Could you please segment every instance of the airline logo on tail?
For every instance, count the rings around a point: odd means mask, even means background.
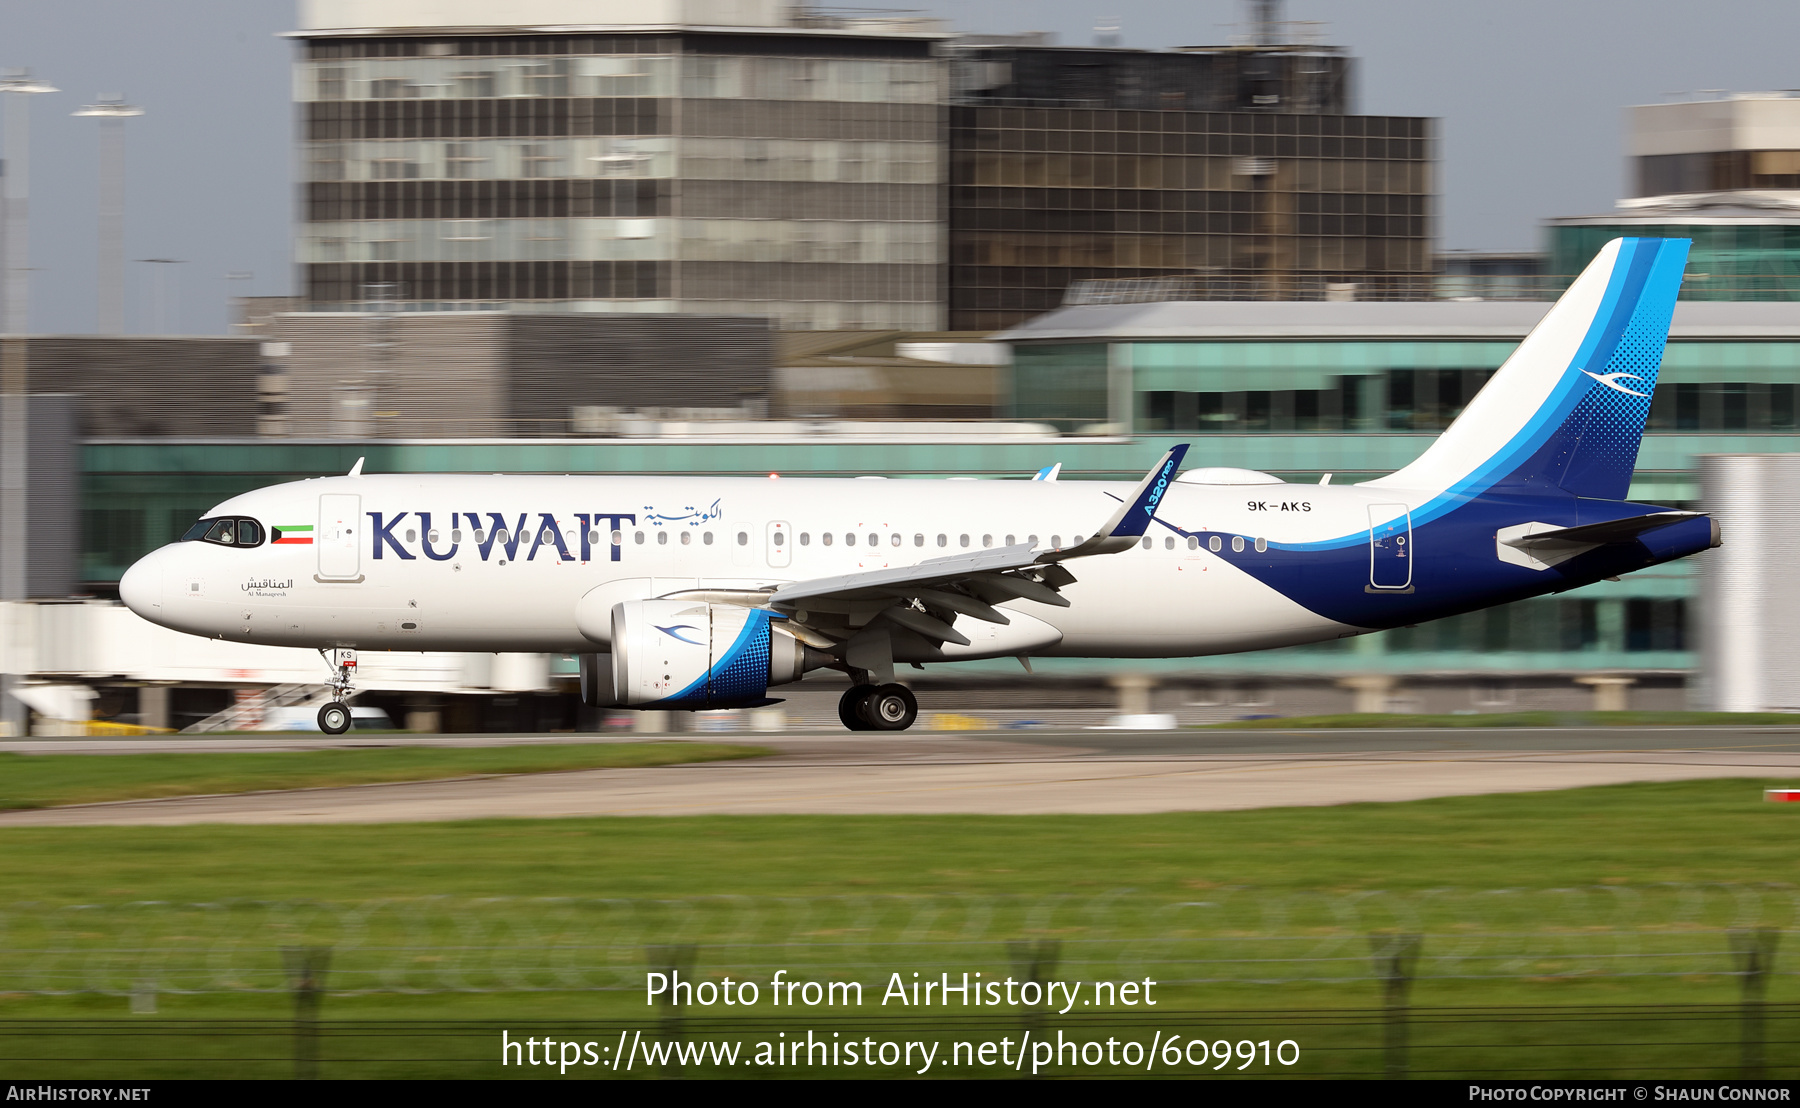
[[[1627,378],[1639,381],[1645,380],[1641,375],[1621,371],[1604,374],[1597,374],[1582,368],[1580,371],[1601,384],[1625,394],[1637,397],[1649,397],[1648,393],[1636,391],[1621,384],[1619,380]]]

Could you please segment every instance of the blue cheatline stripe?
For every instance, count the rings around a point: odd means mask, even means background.
[[[1583,397],[1600,385],[1584,374],[1570,371],[1573,367],[1594,364],[1598,353],[1610,355],[1646,293],[1665,299],[1672,310],[1688,249],[1688,240],[1624,238],[1603,298],[1576,353],[1565,367],[1551,395],[1504,447],[1468,474],[1412,511],[1412,524],[1415,529],[1448,513],[1489,489],[1529,460],[1561,430]],[[1290,550],[1326,550],[1358,545],[1368,540],[1366,529],[1316,542],[1290,543],[1269,542],[1269,547]],[[1652,274],[1662,278],[1650,287]],[[1668,264],[1655,264],[1666,256]]]

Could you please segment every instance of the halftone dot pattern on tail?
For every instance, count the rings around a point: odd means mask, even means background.
[[[1655,252],[1651,271],[1613,350],[1602,367],[1576,367],[1591,372],[1586,392],[1566,426],[1578,433],[1559,485],[1577,496],[1622,500],[1628,492],[1661,363],[1681,272],[1674,266],[1685,262],[1685,243],[1678,240],[1637,240],[1637,249]]]

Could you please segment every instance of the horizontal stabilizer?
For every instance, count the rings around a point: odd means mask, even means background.
[[[1500,540],[1508,545],[1521,549],[1544,544],[1583,544],[1600,545],[1628,541],[1643,533],[1656,528],[1685,520],[1704,517],[1708,513],[1691,511],[1665,511],[1597,523],[1531,533]]]

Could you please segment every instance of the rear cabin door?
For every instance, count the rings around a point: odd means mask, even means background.
[[[1370,587],[1381,590],[1405,590],[1411,588],[1413,556],[1409,508],[1402,504],[1373,504],[1368,506],[1370,545]]]
[[[360,560],[360,495],[324,494],[319,497],[319,517],[316,540],[319,578],[326,580],[350,581],[359,580]]]

